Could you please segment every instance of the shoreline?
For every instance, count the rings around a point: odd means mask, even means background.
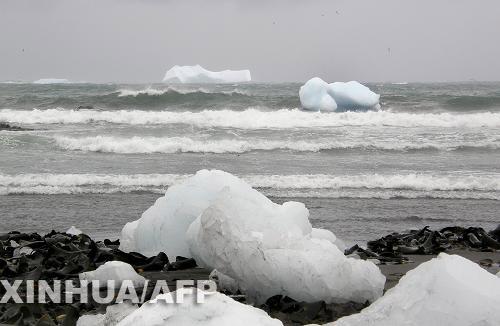
[[[44,245],[48,246],[53,255],[58,255],[52,249],[58,247],[67,249],[59,253],[59,257],[70,257],[71,253],[68,248],[78,249],[73,245],[84,243],[94,252],[94,260],[85,266],[90,271],[107,261],[116,260],[129,262],[139,274],[153,283],[163,279],[171,289],[177,280],[210,280],[211,270],[196,266],[194,260],[176,256],[176,262],[169,261],[166,255],[161,253],[155,257],[145,257],[139,254],[127,253],[118,250],[119,240],[114,241],[108,240],[94,242],[91,238],[84,234],[72,235],[65,233],[52,232],[44,236],[12,232],[0,235],[2,247],[0,279],[24,279],[28,276],[37,277],[52,275],[53,279],[78,280],[78,273],[70,273],[66,274],[52,270],[48,275],[42,272],[36,273],[28,267],[23,275],[14,275],[10,268],[10,277],[5,274],[13,260],[19,259],[23,256],[35,255],[37,251],[44,252]],[[311,303],[299,302],[289,298],[278,295],[268,299],[266,303],[257,307],[267,312],[271,317],[279,319],[286,325],[319,324],[334,321],[338,318],[357,313],[369,305],[351,302],[343,304],[327,304],[321,301]],[[417,254],[403,255],[404,259],[396,260],[400,263],[379,261],[375,258],[363,257],[374,260],[386,279],[384,293],[396,285],[403,276],[423,263],[437,257],[437,253],[431,254]],[[441,252],[459,255],[476,263],[489,272],[495,275],[500,269],[500,250],[479,249],[465,248],[452,248]],[[40,308],[40,304],[31,305],[37,311],[48,309],[46,313],[56,322],[62,310],[71,309],[68,305],[64,304],[49,304]],[[87,306],[81,305],[71,313],[74,323],[64,323],[64,325],[75,325],[76,317],[86,314],[100,313],[106,305],[95,305]],[[6,311],[17,304],[11,303],[0,305],[0,323],[9,324],[5,317]],[[229,293],[221,291],[239,302],[246,303],[246,297],[240,293]],[[364,252],[373,254],[370,250],[358,247],[357,253],[350,253],[360,259]],[[108,253],[107,257],[102,257],[102,253]],[[44,261],[49,257],[38,257]],[[62,270],[68,271],[67,265]],[[348,251],[353,248],[345,250],[349,257]],[[9,251],[12,258],[8,259]],[[148,288],[149,295],[152,289]],[[29,242],[28,238],[35,241]],[[20,318],[25,318],[23,313]]]

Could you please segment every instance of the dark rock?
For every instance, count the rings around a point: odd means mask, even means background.
[[[196,261],[192,258],[186,258],[181,256],[177,256],[175,262],[167,264],[167,271],[172,271],[188,269],[197,267]]]
[[[476,227],[465,228],[456,226],[443,228],[439,231],[433,231],[427,226],[419,230],[412,230],[406,233],[394,233],[373,241],[368,241],[368,249],[379,255],[384,256],[397,257],[403,254],[420,254],[424,255],[437,254],[444,251],[455,249],[470,249],[484,251],[492,251],[500,249],[500,241],[496,240],[500,232],[500,227],[488,234],[484,229]]]
[[[1,130],[14,131],[29,131],[33,129],[31,129],[24,128],[17,126],[13,126],[9,124],[4,122],[0,122],[0,132]]]
[[[323,301],[319,301],[310,303],[306,302],[299,302],[286,296],[277,295],[268,299],[260,308],[267,312],[271,317],[280,319],[285,325],[287,325],[321,324],[334,321],[342,317],[359,312],[363,309],[368,306],[368,303],[363,304],[352,302],[348,302],[340,304],[327,304]]]

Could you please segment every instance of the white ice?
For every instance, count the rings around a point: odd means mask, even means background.
[[[132,266],[126,263],[119,261],[110,261],[100,266],[95,270],[79,274],[79,279],[82,280],[92,281],[97,280],[102,287],[106,286],[108,280],[114,280],[115,288],[119,288],[123,281],[127,280],[132,281],[134,287],[142,287],[147,279],[137,273]]]
[[[240,71],[226,70],[217,72],[213,72],[205,69],[199,65],[191,66],[180,66],[176,65],[166,72],[163,82],[168,83],[234,83],[247,82],[251,81],[251,75],[249,70],[238,70]]]
[[[129,302],[123,302],[123,303],[111,305],[106,308],[106,314],[83,315],[79,318],[77,322],[77,326],[114,326],[116,325],[127,316],[139,308],[136,305]]]
[[[380,109],[379,101],[380,95],[373,92],[367,87],[355,81],[345,82],[336,82],[328,84],[320,78],[316,77],[306,82],[299,90],[299,95],[302,107],[307,110],[320,111],[350,110],[363,109]]]
[[[450,255],[442,253],[436,258],[422,264],[402,277],[397,285],[374,303],[357,314],[342,318],[330,325],[341,326],[359,326],[363,325],[398,326],[443,325],[464,326],[475,325],[488,326],[499,325],[500,319],[500,279],[494,275],[484,270],[477,264],[458,255]]]
[[[71,226],[66,232],[67,234],[74,235],[79,235],[83,233],[83,232],[74,226]]]
[[[40,79],[33,82],[35,84],[62,84],[69,83],[71,82],[67,79],[53,78],[42,78],[44,79]]]
[[[232,326],[236,325],[241,326],[282,326],[281,321],[271,318],[265,311],[238,302],[223,294],[219,293],[206,294],[204,303],[195,303],[195,294],[191,294],[185,289],[179,289],[184,293],[184,302],[176,304],[168,303],[164,302],[165,297],[171,295],[158,295],[156,303],[148,302],[143,305],[120,322],[118,326],[134,326],[138,325],[157,326],[167,325],[186,326],[196,325],[203,326]],[[177,292],[172,292],[172,297],[176,298]]]
[[[302,203],[290,202],[279,205],[274,203],[242,180],[226,172],[202,170],[195,175],[168,189],[165,195],[144,213],[140,219],[126,225],[122,231],[123,249],[140,252],[151,257],[161,251],[171,256],[177,255],[194,257],[200,265],[217,270],[235,280],[241,288],[255,301],[262,301],[273,295],[284,294],[297,300],[339,302],[350,300],[361,302],[374,300],[382,294],[385,278],[373,263],[347,258],[334,243],[339,243],[333,233],[327,230],[313,229],[310,223],[308,210]]]

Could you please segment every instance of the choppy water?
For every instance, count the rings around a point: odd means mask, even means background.
[[[240,176],[278,202],[292,199],[305,202],[310,209],[313,224],[330,229],[350,241],[363,241],[388,232],[429,225],[436,227],[453,224],[494,227],[499,223],[500,199],[500,83],[466,83],[462,84],[390,84],[368,85],[381,95],[382,111],[315,113],[301,111],[298,96],[299,84],[195,85],[116,85],[70,84],[58,85],[0,84],[0,120],[32,129],[20,132],[0,131],[0,232],[15,229],[34,231],[61,229],[74,225],[98,237],[116,236],[124,223],[137,217],[170,185],[203,168],[218,168]]]

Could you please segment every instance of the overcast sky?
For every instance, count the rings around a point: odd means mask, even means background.
[[[235,69],[250,69],[255,81],[302,81],[313,76],[319,76],[329,81],[433,81],[500,80],[500,0],[467,1],[457,0],[422,0],[414,1],[392,0],[323,0],[181,0],[177,1],[163,0],[0,0],[0,80],[33,80],[41,78],[66,78],[77,81],[111,81],[150,82],[161,81],[166,70],[175,64],[184,65],[200,64],[210,70]]]

